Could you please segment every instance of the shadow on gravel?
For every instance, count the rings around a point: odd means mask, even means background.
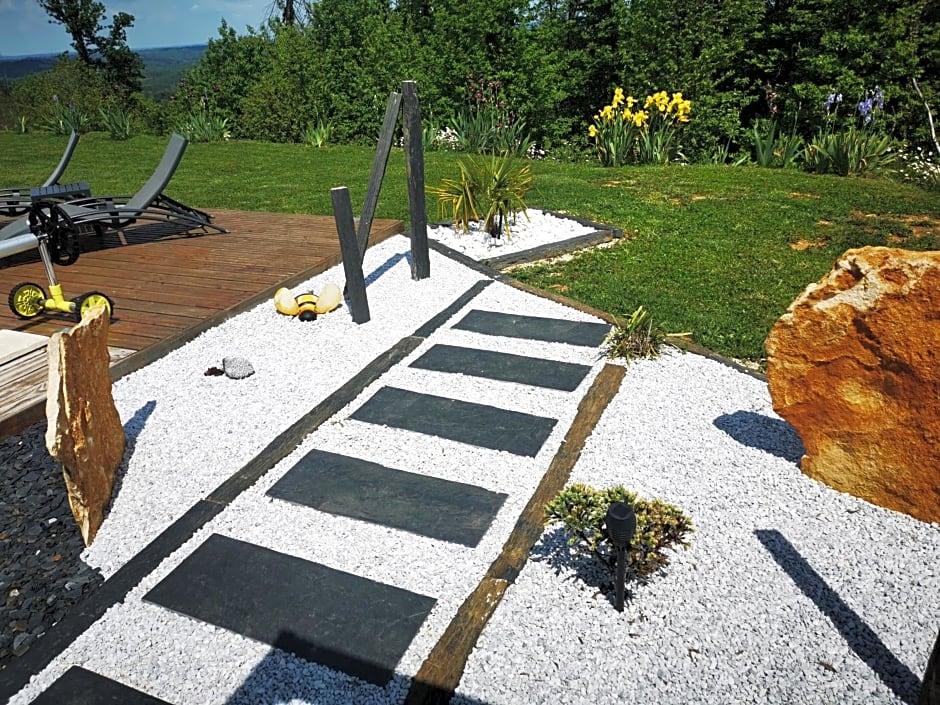
[[[820,611],[827,617],[857,655],[897,697],[909,705],[916,705],[921,680],[888,649],[878,636],[851,607],[849,607],[778,530],[755,530],[756,537],[804,594],[812,600]]]
[[[250,674],[234,693],[226,700],[225,705],[285,705],[296,701],[336,705],[355,703],[402,702],[413,680],[395,672],[384,686],[375,685],[322,665],[302,659],[287,651],[319,649],[290,631],[280,632],[273,648],[255,666]],[[346,665],[351,670],[368,673],[375,670],[375,665],[357,658],[354,654],[327,650],[324,654],[325,659]],[[457,695],[461,705],[488,705],[482,701]],[[442,694],[441,703],[449,702],[451,693]],[[350,651],[355,650],[355,644],[350,644]],[[439,702],[434,698],[429,702]],[[380,634],[372,638],[381,638]]]
[[[123,426],[126,439],[126,444],[121,463],[116,473],[114,486],[111,493],[112,501],[120,493],[121,487],[136,445],[137,439],[154,411],[156,404],[156,400],[151,400],[138,409],[134,414]],[[105,519],[110,509],[110,502],[105,514]]]
[[[548,564],[557,575],[573,573],[567,580],[578,580],[594,590],[593,597],[603,596],[613,608],[616,602],[615,587],[612,570],[594,554],[585,552],[568,545],[564,529],[559,526],[547,530],[533,548],[529,560]],[[637,579],[628,565],[626,584],[625,605],[629,605],[632,600],[632,586]]]
[[[395,265],[404,260],[411,266],[411,255],[409,251],[408,253],[397,253],[391,257],[365,277],[365,286],[368,286],[375,282],[378,278],[393,268]]]
[[[764,451],[798,465],[801,458],[805,452],[802,442],[793,427],[785,421],[749,411],[737,411],[731,414],[724,414],[716,418],[713,423],[716,427],[744,445]]]

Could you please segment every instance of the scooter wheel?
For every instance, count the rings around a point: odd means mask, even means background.
[[[110,298],[101,292],[93,291],[84,294],[73,300],[75,304],[75,315],[80,322],[84,315],[92,308],[96,306],[104,306],[109,318],[113,315],[114,305]]]
[[[8,298],[9,307],[16,316],[25,319],[31,319],[41,314],[44,310],[47,297],[46,293],[40,285],[30,282],[24,282],[16,285],[11,291]]]

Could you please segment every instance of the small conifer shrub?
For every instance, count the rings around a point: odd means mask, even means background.
[[[658,499],[644,499],[620,485],[604,489],[597,489],[581,483],[574,483],[559,492],[545,507],[545,524],[561,524],[568,538],[568,544],[580,552],[592,554],[613,571],[616,563],[616,552],[607,535],[605,521],[608,508],[614,501],[632,504],[637,520],[637,528],[628,550],[627,575],[644,582],[657,571],[668,565],[669,559],[666,550],[678,545],[687,548],[690,544],[688,537],[694,530],[691,519],[678,508]]]

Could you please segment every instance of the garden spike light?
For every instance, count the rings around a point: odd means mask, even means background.
[[[627,550],[635,532],[637,521],[632,505],[622,502],[614,502],[609,505],[606,516],[606,525],[608,535],[617,552],[616,575],[615,583],[616,595],[616,610],[622,612],[624,608],[625,574],[626,570]]]

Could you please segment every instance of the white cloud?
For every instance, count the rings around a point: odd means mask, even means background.
[[[11,12],[15,11],[14,0],[0,0],[0,12]]]

